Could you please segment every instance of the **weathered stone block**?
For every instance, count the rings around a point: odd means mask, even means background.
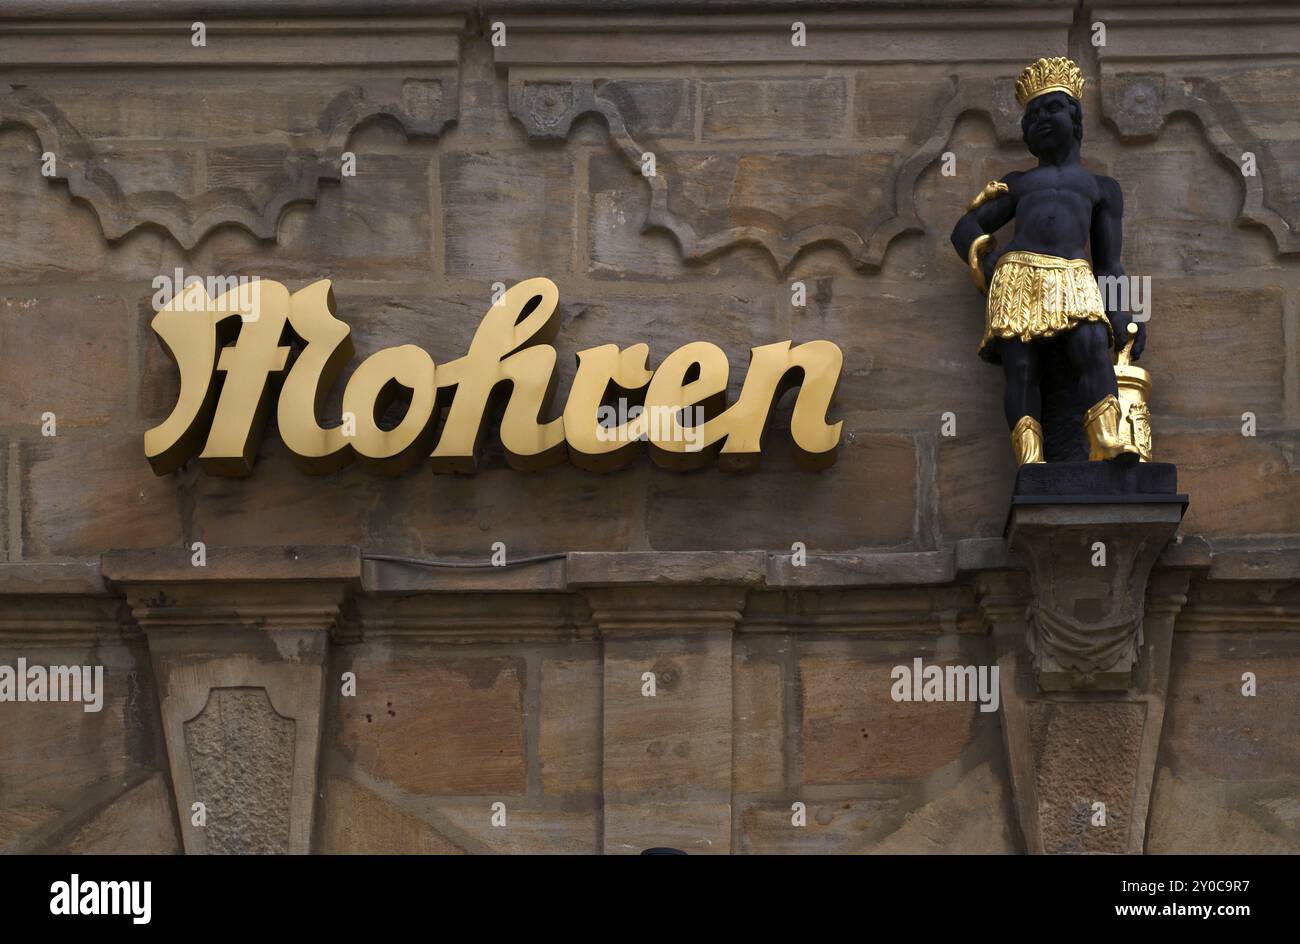
[[[701,82],[704,140],[712,141],[775,139],[782,142],[833,138],[841,134],[846,118],[847,82],[841,77],[810,79],[773,79],[705,80]]]
[[[1150,404],[1157,431],[1161,416],[1175,414],[1197,418],[1228,417],[1239,419],[1247,410],[1259,416],[1280,414],[1283,410],[1287,345],[1283,309],[1283,291],[1279,285],[1248,289],[1221,289],[1193,285],[1170,276],[1152,278],[1150,340],[1139,365],[1152,373],[1153,390]],[[1154,448],[1161,449],[1158,431]]]
[[[600,97],[612,100],[632,136],[643,143],[653,139],[691,139],[695,133],[695,82],[684,79],[619,79],[599,83],[596,91]]]
[[[1294,640],[1262,637],[1249,633],[1202,634],[1198,632],[1176,635],[1166,711],[1162,761],[1179,779],[1189,781],[1214,780],[1235,783],[1291,783],[1300,779],[1300,735],[1292,721],[1300,704],[1300,648]],[[1248,671],[1255,675],[1256,695],[1243,695],[1243,675]]]
[[[1244,437],[1238,432],[1160,433],[1157,425],[1156,444],[1159,459],[1178,465],[1180,489],[1193,497],[1182,525],[1183,534],[1222,535],[1285,534],[1300,517],[1300,440],[1295,433],[1271,433],[1263,429],[1258,437]]]
[[[953,438],[937,437],[936,498],[941,534],[949,541],[980,537],[999,538],[1003,533],[1015,480],[1015,464],[1009,436],[1005,438],[992,431]],[[958,414],[958,432],[962,431],[961,418]]]
[[[443,799],[435,804],[437,820],[447,823],[454,835],[463,836],[471,851],[482,853],[536,855],[541,854],[592,854],[599,851],[598,841],[600,813],[596,808],[571,808],[567,803],[561,808],[528,800],[503,800],[505,809],[494,812],[492,798],[479,800]],[[496,813],[504,813],[504,825],[494,825],[493,819]]]
[[[201,713],[183,722],[186,759],[193,778],[193,794],[207,809],[208,817],[204,830],[207,852],[222,854],[284,854],[290,851],[290,800],[292,796],[296,723],[277,714],[264,687],[226,687],[211,689]]]
[[[401,651],[367,648],[354,655],[347,669],[357,673],[357,697],[341,699],[337,746],[362,772],[412,794],[523,794],[526,784],[522,709],[523,663],[518,658],[451,657],[427,650],[409,649]]]
[[[1296,840],[1296,828],[1300,823],[1300,805],[1295,798],[1300,789],[1294,780],[1264,787],[1258,784],[1236,784],[1216,779],[1201,779],[1190,776],[1178,776],[1167,766],[1158,772],[1155,782],[1146,849],[1147,854],[1208,854],[1293,855],[1300,851],[1300,841]]]
[[[242,231],[226,228],[209,237],[196,254],[198,271],[224,275],[255,275],[282,281],[355,278],[367,280],[404,281],[425,279],[431,274],[435,231],[439,230],[432,217],[433,186],[432,151],[414,143],[398,154],[373,152],[357,154],[356,175],[321,184],[316,204],[291,204],[280,217],[278,246],[272,247]],[[398,131],[389,134],[397,141],[404,140]]]
[[[500,280],[508,285],[542,273],[556,280],[573,268],[573,167],[571,155],[561,150],[509,152],[448,153],[441,158],[442,221],[444,263],[448,277],[479,280],[487,287]]]
[[[321,835],[319,852],[326,854],[463,854],[466,850],[419,817],[403,810],[361,786],[340,778],[333,778],[324,785]]]
[[[904,805],[898,797],[865,797],[838,799],[817,799],[792,794],[790,799],[746,803],[740,811],[741,851],[754,854],[864,854],[889,833],[892,824],[900,818]],[[803,802],[806,808],[806,825],[797,827],[792,824],[792,803]]]
[[[65,184],[42,177],[42,150],[34,134],[0,130],[0,203],[7,209],[0,217],[0,281],[19,283],[79,278],[98,272],[113,280],[141,279],[143,289],[159,270],[168,271],[180,251],[169,238],[156,231],[137,231],[117,244],[105,244],[95,212],[83,203],[69,200]]]
[[[789,549],[795,541],[802,541],[809,550],[844,550],[862,547],[887,547],[907,544],[913,537],[916,500],[917,459],[911,436],[845,430],[836,465],[813,473],[797,467],[788,433],[775,421],[766,438],[762,468],[753,474],[734,474],[712,467],[688,475],[656,468],[651,470],[647,524],[651,545],[657,550],[726,549]],[[728,527],[720,533],[715,519],[719,509],[726,509]]]
[[[974,732],[979,707],[974,702],[895,702],[891,696],[891,670],[896,663],[910,665],[910,658],[891,661],[824,655],[805,655],[799,663],[803,715],[800,724],[803,752],[804,783],[810,785],[853,783],[878,780],[914,780],[924,778],[957,759]]]
[[[183,535],[173,479],[156,477],[145,460],[140,437],[118,432],[106,436],[62,435],[37,443],[23,444],[21,458],[23,473],[23,545],[28,556],[71,556],[98,553],[110,548],[155,547],[181,541]]]
[[[543,791],[548,794],[598,793],[600,789],[601,744],[600,663],[596,658],[577,660],[545,658],[542,663],[541,707],[538,750]]]
[[[879,67],[856,73],[854,94],[855,126],[858,136],[865,139],[904,138],[913,144],[921,144],[931,132],[933,124],[956,91],[955,84],[950,77],[932,71],[906,67]]]
[[[54,413],[58,428],[105,424],[119,417],[132,379],[129,374],[131,329],[124,302],[114,297],[72,295],[37,297],[0,296],[0,387],[6,391],[0,403],[0,424],[30,426],[34,432],[41,429],[43,413]]]
[[[758,652],[748,654],[738,653],[733,679],[735,705],[733,775],[734,790],[739,793],[762,793],[780,791],[785,784],[785,689],[781,663],[762,660]]]
[[[386,482],[353,465],[325,477],[310,476],[293,465],[274,428],[268,427],[259,446],[257,462],[250,477],[236,478],[214,476],[186,469],[159,480],[193,501],[193,524],[196,537],[212,545],[262,543],[269,541],[250,541],[250,535],[272,536],[277,544],[365,544],[367,516],[376,509]],[[193,484],[182,484],[191,474]],[[147,466],[141,448],[139,460]]]
[[[0,664],[15,666],[20,656],[30,665],[103,666],[102,710],[86,711],[83,702],[6,702],[0,711],[5,722],[0,727],[0,768],[6,772],[0,784],[0,850],[41,851],[50,833],[73,827],[93,807],[111,802],[115,793],[165,762],[155,728],[142,702],[144,677],[132,651],[122,646],[72,647],[39,647],[25,646],[0,648]],[[106,812],[99,820],[86,820],[76,832],[90,845],[118,828],[109,824],[116,817]],[[53,613],[33,613],[33,620],[49,619]]]
[[[620,793],[664,794],[679,789],[700,788],[718,790],[730,788],[731,718],[729,640],[720,635],[697,639],[617,641],[605,661],[605,789]],[[655,696],[642,695],[643,673],[655,673]]]
[[[732,751],[731,634],[713,631],[687,637],[610,638],[605,643],[604,688],[603,777],[606,851],[632,853],[654,846],[671,846],[692,852],[729,851],[732,814],[730,804]],[[645,672],[655,673],[655,696],[643,695]]]

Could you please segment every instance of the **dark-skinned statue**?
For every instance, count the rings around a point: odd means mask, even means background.
[[[1121,413],[1112,349],[1125,348],[1122,362],[1140,357],[1146,341],[1145,323],[1130,332],[1131,315],[1115,306],[1108,309],[1096,279],[1125,276],[1120,262],[1124,197],[1116,180],[1091,173],[1081,165],[1083,75],[1077,64],[1066,58],[1043,58],[1024,69],[1016,84],[1017,99],[1023,108],[1023,140],[1039,165],[1026,171],[1014,171],[986,185],[954,228],[951,241],[987,298],[985,332],[978,351],[983,359],[1003,365],[1006,380],[1004,406],[1017,461],[1021,464],[1044,462],[1044,400],[1051,381],[1066,393],[1052,396],[1048,412],[1082,425],[1089,460],[1110,460],[1126,466],[1139,460],[1138,446],[1120,431]],[[1014,218],[1014,237],[999,251],[992,234]],[[1058,447],[1059,458],[1083,458]],[[1078,438],[1078,424],[1065,432]]]

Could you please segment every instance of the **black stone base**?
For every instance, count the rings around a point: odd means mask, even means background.
[[[1073,503],[1177,502],[1186,506],[1189,497],[1177,492],[1177,467],[1171,463],[1134,463],[1126,467],[1115,461],[1066,461],[1023,465],[1018,472],[1012,504]]]

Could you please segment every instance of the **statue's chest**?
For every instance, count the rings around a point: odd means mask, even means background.
[[[1090,208],[1100,197],[1100,190],[1095,177],[1078,167],[1065,169],[1043,169],[1032,171],[1020,180],[1019,200],[1035,203],[1064,203],[1077,208]]]

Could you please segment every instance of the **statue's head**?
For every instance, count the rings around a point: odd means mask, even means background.
[[[1081,142],[1083,133],[1082,108],[1078,100],[1062,92],[1057,91],[1040,96],[1029,103],[1021,122],[1023,141],[1034,156],[1060,151],[1071,137]]]
[[[1081,100],[1085,81],[1080,67],[1067,57],[1040,58],[1023,70],[1016,83],[1017,100],[1025,110],[1021,123],[1023,139],[1029,150],[1036,156],[1060,150],[1072,138],[1081,142],[1083,133]]]

